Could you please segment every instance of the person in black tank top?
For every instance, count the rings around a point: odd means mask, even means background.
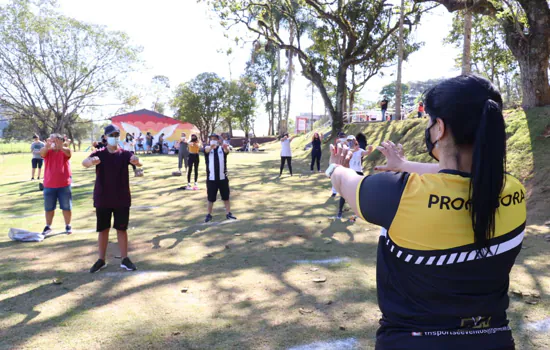
[[[425,133],[425,142],[429,153],[438,163],[416,163],[407,161],[399,147],[386,141],[377,149],[387,157],[387,165],[378,167],[385,172],[363,178],[347,167],[349,160],[347,147],[340,147],[333,152],[327,173],[336,188],[360,217],[383,228],[378,241],[377,274],[378,303],[382,314],[376,340],[376,350],[413,349],[436,349],[455,350],[472,349],[495,350],[514,349],[515,345],[506,312],[509,304],[509,274],[521,249],[526,225],[526,191],[521,182],[505,172],[506,138],[501,96],[492,83],[475,75],[462,75],[442,82],[429,90],[424,97],[425,110],[429,118]]]
[[[315,132],[312,138],[312,148],[311,155],[312,159],[310,167],[311,172],[314,172],[314,164],[317,163],[317,171],[320,172],[320,162],[322,153],[321,148],[322,136],[317,132]]]

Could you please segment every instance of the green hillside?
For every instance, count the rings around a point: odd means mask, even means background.
[[[550,219],[550,176],[550,107],[529,110],[527,114],[521,109],[505,111],[505,115],[507,126],[508,148],[507,171],[523,181],[528,191],[529,199],[528,206],[530,224],[541,224]],[[403,144],[406,156],[411,161],[428,162],[432,160],[425,151],[424,135],[427,119],[412,119],[410,120],[363,124],[346,125],[345,132],[354,135],[362,131],[367,137],[369,144],[377,145],[386,140]],[[295,158],[309,158],[310,150],[305,151],[304,147],[310,142],[311,133],[296,139],[293,143]],[[385,161],[383,156],[380,152],[376,151],[364,160],[368,172],[372,172],[375,166],[381,164]],[[327,164],[329,156],[329,142],[325,140],[322,164]]]

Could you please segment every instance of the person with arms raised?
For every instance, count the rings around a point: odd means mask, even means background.
[[[119,143],[120,131],[117,126],[111,124],[104,128],[108,146],[94,152],[82,162],[83,166],[87,168],[95,166],[96,176],[93,199],[96,215],[96,228],[98,235],[99,258],[89,271],[95,273],[106,267],[106,254],[112,217],[114,217],[113,227],[117,230],[118,243],[122,260],[120,267],[130,271],[138,269],[128,257],[128,237],[127,233],[131,203],[131,197],[128,168],[130,164],[141,167],[140,160],[133,153],[120,148]]]
[[[387,156],[388,164],[377,168],[392,171],[365,177],[348,168],[351,155],[345,146],[334,151],[327,174],[337,189],[360,217],[383,228],[378,245],[377,272],[378,301],[382,316],[377,334],[376,349],[459,349],[512,350],[515,346],[506,311],[509,304],[509,274],[521,249],[526,223],[526,192],[520,181],[506,173],[506,137],[501,96],[492,83],[482,77],[465,75],[443,81],[426,92],[424,105],[429,118],[425,133],[425,141],[429,154],[438,162],[428,164],[408,162],[398,147],[386,141],[378,149]]]
[[[228,144],[222,144],[220,141],[220,137],[216,134],[211,134],[209,144],[204,148],[207,176],[207,185],[208,213],[205,219],[205,222],[209,222],[213,219],[212,214],[214,202],[216,202],[218,190],[220,192],[221,198],[224,203],[226,211],[226,218],[229,220],[236,220],[230,209],[230,195],[229,180],[227,176],[227,157],[230,151]]]
[[[63,214],[65,225],[65,231],[68,235],[72,233],[71,221],[72,215],[72,192],[71,188],[72,176],[70,164],[70,160],[72,156],[72,151],[65,145],[63,136],[59,134],[53,134],[46,141],[45,145],[40,151],[40,156],[45,160],[44,185],[43,189],[46,224],[42,234],[47,235],[52,232],[51,227],[53,220],[57,203],[58,202]]]

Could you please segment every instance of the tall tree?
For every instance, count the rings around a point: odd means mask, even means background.
[[[227,82],[215,73],[201,73],[197,77],[190,81],[180,85],[176,88],[175,95],[172,101],[172,107],[176,112],[176,118],[193,124],[200,130],[201,138],[204,142],[213,131],[218,127],[223,109],[227,91]]]
[[[430,1],[442,4],[451,12],[462,10],[466,4],[470,12],[485,15],[496,16],[505,34],[507,44],[520,66],[523,97],[522,105],[525,109],[539,106],[550,105],[550,85],[548,72],[550,57],[550,5],[547,0],[497,0],[493,1],[487,0],[414,0],[420,3]]]
[[[503,92],[506,102],[511,102],[522,98],[519,94],[520,90],[515,78],[519,71],[518,63],[510,50],[507,46],[505,40],[505,35],[501,26],[498,25],[497,19],[492,17],[479,15],[474,15],[472,23],[471,52],[471,59],[473,72],[484,76],[490,80]],[[464,22],[459,14],[454,15],[452,30],[444,41],[459,47],[463,41],[464,26]],[[462,57],[458,56],[456,62],[462,62]]]
[[[168,77],[163,75],[157,75],[152,78],[151,85],[151,93],[154,99],[152,106],[152,108],[156,113],[164,114],[165,108],[165,100],[170,89],[170,82]]]
[[[278,76],[277,72],[276,51],[273,50],[274,46],[268,46],[257,41],[254,45],[250,60],[246,64],[246,70],[245,75],[249,77],[255,84],[257,93],[260,99],[264,102],[265,110],[268,114],[269,123],[268,130],[269,135],[275,134],[276,98],[279,84],[277,82]]]
[[[7,5],[0,7],[0,103],[8,116],[15,116],[29,119],[35,129],[39,129],[42,135],[52,132],[62,132],[84,111],[97,106],[97,100],[110,92],[117,90],[126,74],[135,69],[140,49],[130,45],[128,36],[122,32],[106,31],[103,27],[84,23],[62,15],[55,10],[55,1],[46,1],[38,3],[39,11],[35,11],[31,0],[13,0]]]
[[[348,71],[351,66],[359,65],[373,58],[379,51],[394,50],[396,43],[394,35],[399,25],[393,17],[394,8],[387,0],[356,0],[327,2],[323,0],[305,0],[293,3],[286,1],[256,0],[201,0],[208,3],[219,16],[222,23],[228,27],[237,23],[244,25],[253,33],[266,39],[280,48],[291,51],[295,54],[302,68],[303,75],[315,84],[321,95],[332,120],[333,131],[343,128],[343,115]],[[280,14],[286,22],[295,24],[296,35],[294,43],[286,40],[279,29]],[[420,20],[420,15],[425,9],[415,3],[405,13],[410,23],[415,24]],[[329,93],[331,84],[335,86],[336,100],[332,102]],[[312,40],[303,40],[307,33]]]

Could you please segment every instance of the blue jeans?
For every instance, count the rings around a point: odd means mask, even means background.
[[[383,109],[381,110],[382,120],[383,121],[387,120],[386,119],[385,117],[386,111],[387,110]]]
[[[59,188],[44,188],[43,192],[44,196],[44,207],[45,211],[54,211],[56,208],[57,201],[59,201],[59,205],[61,210],[65,210],[70,211],[72,208],[72,198],[71,185],[65,187]]]

